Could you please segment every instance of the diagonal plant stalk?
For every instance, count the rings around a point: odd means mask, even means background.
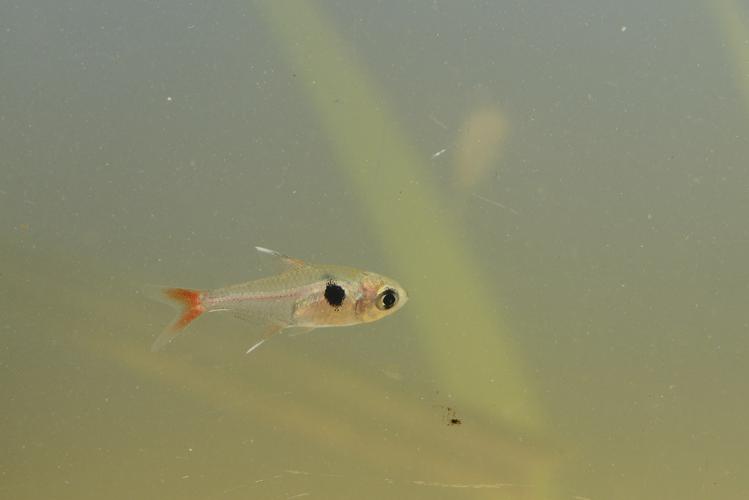
[[[459,236],[460,223],[441,202],[441,196],[429,175],[425,156],[418,153],[368,76],[366,70],[353,56],[346,41],[339,38],[312,1],[260,1],[259,5],[291,66],[300,77],[328,137],[342,172],[356,192],[382,245],[397,249],[386,253],[400,280],[405,283],[412,297],[408,314],[417,319],[410,334],[418,335],[446,391],[461,397],[478,409],[524,429],[543,428],[541,413],[524,371],[522,360],[512,343],[499,313],[498,291],[483,279],[480,267],[471,257],[471,252]]]
[[[732,56],[732,60],[735,70],[738,90],[744,101],[747,111],[749,111],[749,10],[735,0],[708,0],[708,5],[713,11],[719,23],[726,41],[727,46]]]

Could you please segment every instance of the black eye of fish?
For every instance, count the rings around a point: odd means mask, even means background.
[[[324,296],[328,303],[333,307],[337,309],[341,306],[345,298],[346,294],[345,290],[341,286],[337,284],[332,281],[329,281],[326,286]]]
[[[396,304],[398,299],[398,295],[396,291],[391,289],[387,289],[378,296],[376,304],[377,308],[383,310],[387,310],[391,308]]]

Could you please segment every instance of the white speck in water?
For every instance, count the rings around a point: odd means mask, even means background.
[[[621,28],[621,32],[625,32],[627,30],[627,26],[622,26]]]
[[[445,148],[443,148],[432,155],[432,159],[434,159],[440,156],[448,150]]]
[[[173,100],[171,96],[167,96],[166,99],[169,103],[170,102]]]

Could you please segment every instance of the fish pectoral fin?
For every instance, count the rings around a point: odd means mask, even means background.
[[[295,268],[304,267],[307,265],[303,260],[290,257],[273,250],[264,247],[256,246],[256,250],[260,253],[274,258],[282,265],[284,269],[291,269]]]
[[[269,324],[265,325],[263,329],[261,334],[262,338],[256,343],[247,350],[245,354],[249,354],[256,349],[271,337],[278,333],[285,328],[285,325],[278,323],[274,323]]]
[[[289,337],[296,337],[296,336],[304,334],[316,329],[316,327],[290,327],[290,331],[288,334]]]

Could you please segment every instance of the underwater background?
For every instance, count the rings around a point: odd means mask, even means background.
[[[749,304],[749,4],[737,0],[593,1],[291,1],[151,2],[12,0],[0,5],[0,438],[0,498],[220,499],[247,498],[661,499],[747,498]],[[310,262],[349,265],[392,276],[409,291],[409,303],[393,317],[371,324],[275,338],[248,357],[243,352],[258,339],[245,323],[215,314],[200,319],[164,352],[152,353],[149,346],[174,313],[141,295],[146,283],[208,288],[249,280],[275,272],[253,249],[258,244]]]

